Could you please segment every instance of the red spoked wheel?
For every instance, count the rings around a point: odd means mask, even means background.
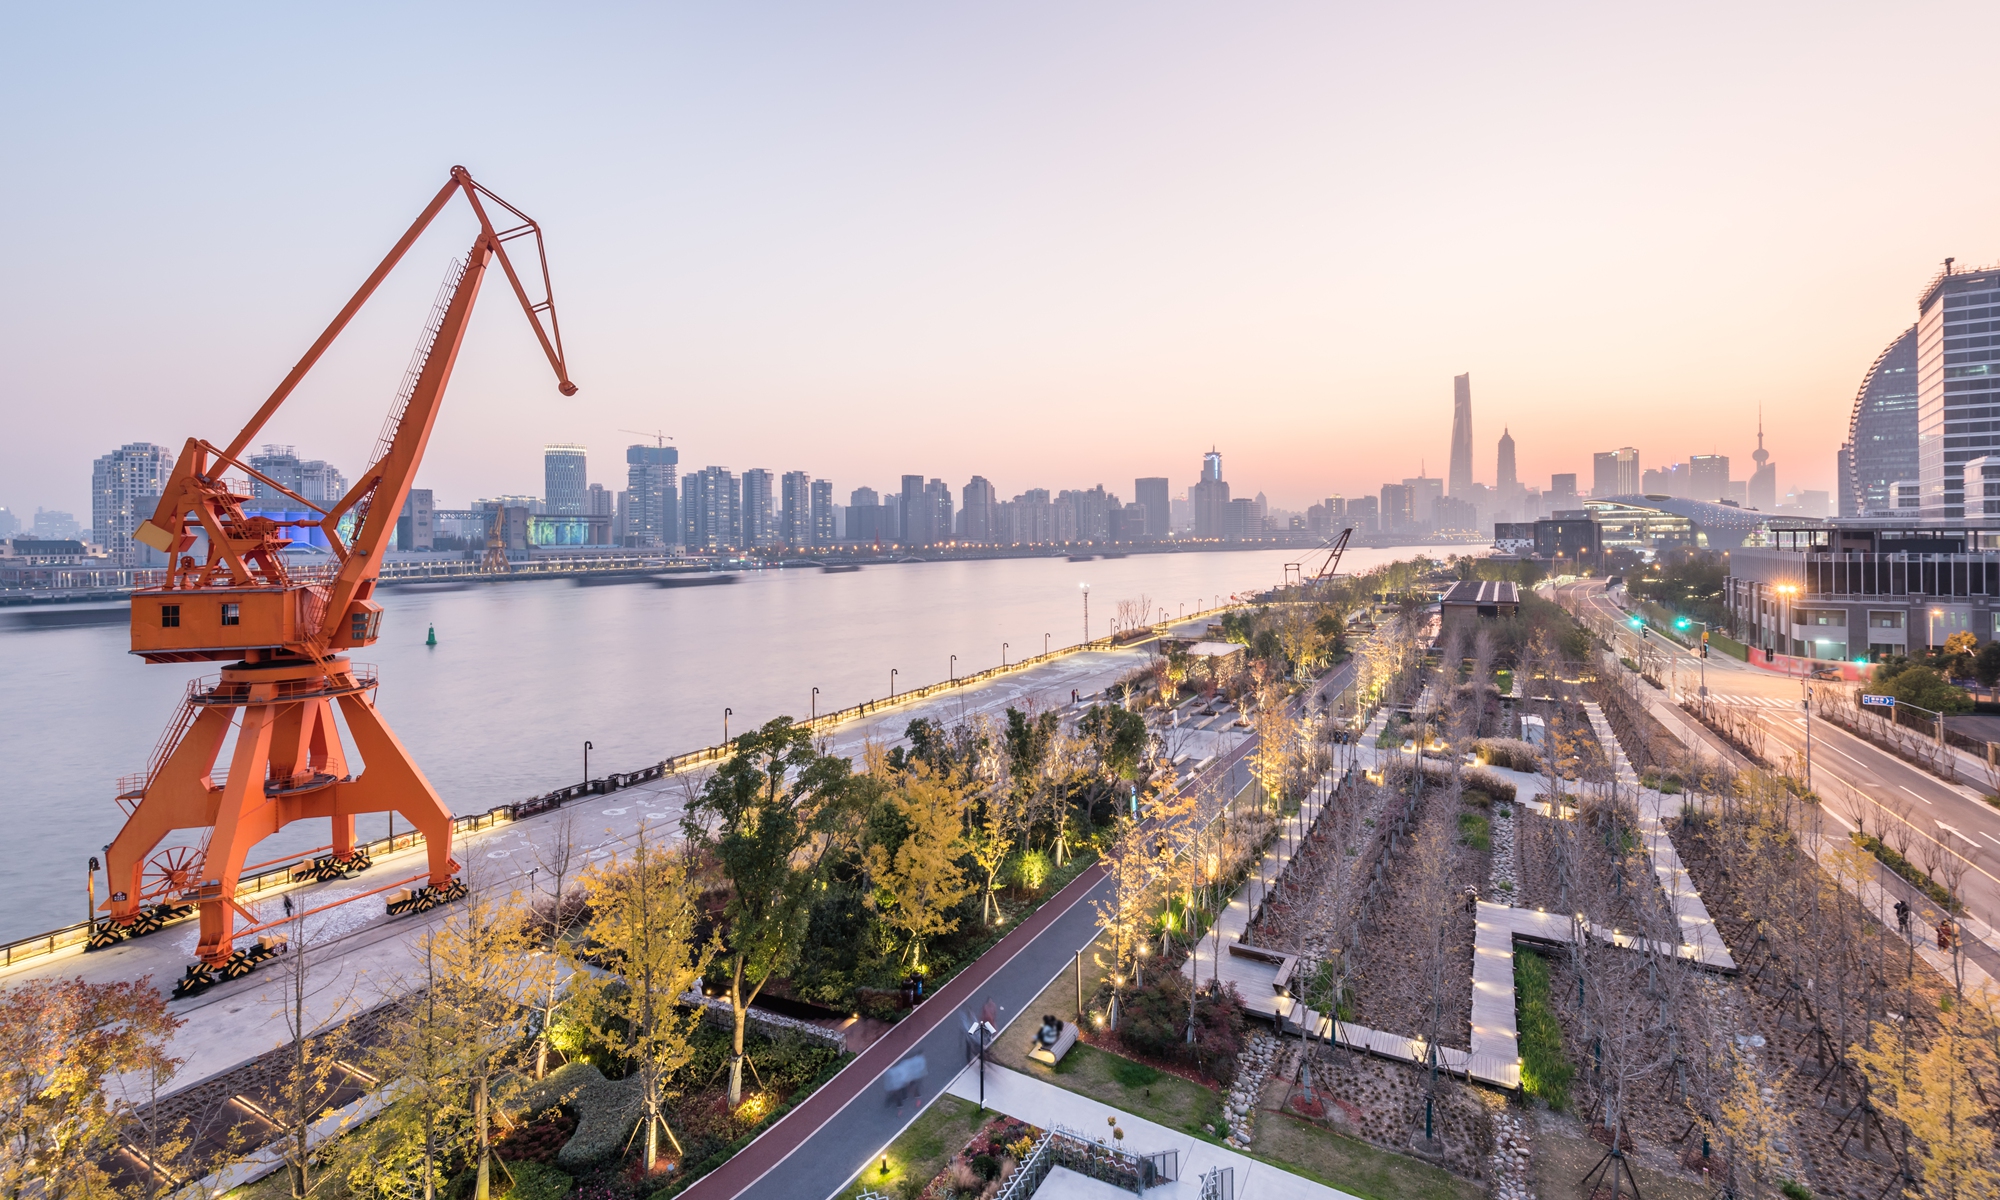
[[[174,899],[185,893],[194,891],[200,884],[205,855],[201,847],[177,846],[164,849],[149,859],[143,872],[140,897],[143,902],[160,902]]]

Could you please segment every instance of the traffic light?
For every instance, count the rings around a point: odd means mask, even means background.
[[[1675,622],[1675,627],[1681,630],[1685,630],[1689,628],[1691,624],[1691,620],[1684,618],[1678,618]]]
[[[1629,618],[1629,624],[1635,628],[1644,628],[1644,618],[1635,615]]]
[[[1649,627],[1642,626],[1641,628],[1642,638],[1650,640],[1651,631]]]

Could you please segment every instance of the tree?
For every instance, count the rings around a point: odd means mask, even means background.
[[[724,916],[724,954],[729,965],[728,994],[735,1020],[729,1094],[731,1106],[741,1102],[741,1074],[749,1006],[771,978],[790,966],[804,937],[814,893],[838,836],[852,773],[846,759],[817,752],[807,729],[782,716],[735,740],[733,754],[689,805],[682,824],[689,840],[713,854],[732,885]]]
[[[490,1200],[491,1114],[495,1084],[514,1064],[524,1000],[536,1001],[554,984],[556,960],[539,952],[531,923],[532,915],[519,892],[498,901],[475,890],[429,937],[441,970],[442,1005],[448,1012],[462,1075],[472,1094],[472,1140],[477,1169],[476,1200]]]
[[[982,921],[990,926],[999,907],[993,893],[998,873],[1021,840],[1026,809],[1025,799],[1005,773],[1005,757],[992,761],[994,777],[987,781],[973,807],[967,841],[973,861],[983,875]]]
[[[914,968],[921,969],[923,942],[954,930],[958,922],[945,914],[976,889],[957,862],[967,851],[963,837],[965,799],[959,790],[922,760],[913,760],[908,768],[885,779],[879,803],[888,809],[889,826],[901,828],[901,836],[893,846],[875,841],[864,848],[864,863],[874,887],[868,904],[881,914],[883,922],[906,937],[905,956]],[[892,772],[879,750],[870,749],[868,761],[869,775],[880,778]]]
[[[1938,1031],[1927,1046],[1913,1052],[1906,1042],[1911,1034],[1885,1022],[1874,1026],[1873,1047],[1856,1046],[1852,1053],[1872,1085],[1871,1093],[1884,1113],[1901,1122],[1908,1131],[1921,1176],[1920,1188],[1907,1194],[1947,1200],[2000,1193],[2000,1161],[1996,1161],[1995,1133],[1985,1124],[1986,1106],[1978,1088],[1981,1075],[1989,1078],[1996,1064],[1987,1031],[1981,1029],[1984,1005],[1960,1002],[1938,1014]]]
[[[11,1200],[31,1193],[55,1200],[98,1192],[107,1185],[95,1157],[112,1143],[129,1107],[111,1097],[104,1086],[108,1078],[128,1072],[170,1072],[175,1062],[166,1055],[167,1041],[182,1022],[167,1012],[164,999],[147,978],[134,983],[94,984],[78,979],[33,979],[0,994],[0,1187]]]
[[[578,1003],[589,1015],[592,1035],[619,1050],[640,1080],[646,1135],[646,1170],[652,1170],[659,1161],[659,1132],[665,1131],[677,1154],[683,1151],[665,1116],[668,1082],[691,1058],[689,1041],[702,1009],[683,1005],[681,997],[696,990],[718,947],[695,942],[700,913],[685,859],[655,850],[641,823],[632,857],[626,861],[610,860],[586,872],[582,880],[590,900],[591,914],[581,939],[593,964],[603,968],[604,974],[593,973],[579,949],[567,948]],[[735,1048],[740,1063],[743,1025],[739,1010]],[[738,955],[737,980],[742,980],[742,957]]]
[[[1970,697],[1962,690],[1949,684],[1939,672],[1931,667],[1915,664],[1885,664],[1875,669],[1874,686],[1887,691],[1900,703],[1940,712],[1952,713],[1970,711],[1972,704]]]
[[[338,1089],[347,1077],[340,1061],[346,1049],[347,1019],[354,1009],[352,991],[322,999],[323,986],[313,983],[313,954],[306,935],[303,908],[290,923],[289,952],[281,957],[275,980],[282,989],[275,999],[286,1038],[284,1058],[278,1064],[266,1116],[274,1125],[293,1200],[307,1200],[335,1176],[319,1154],[319,1144],[336,1132],[317,1129]]]
[[[1988,642],[1980,648],[1974,659],[1973,667],[1974,675],[1984,687],[1991,688],[2000,683],[2000,638]]]
[[[396,1081],[391,1102],[369,1123],[367,1136],[348,1139],[347,1179],[351,1189],[435,1199],[449,1163],[459,1157],[468,1142],[471,1113],[465,1102],[469,1093],[457,1047],[457,1020],[446,998],[446,975],[439,949],[445,933],[434,928],[410,946],[418,989],[402,1000],[394,1018],[384,1024],[384,1039],[368,1054],[369,1069],[379,1077]]]

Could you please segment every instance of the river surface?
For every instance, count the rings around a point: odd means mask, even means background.
[[[381,641],[355,658],[380,664],[379,708],[450,808],[464,814],[527,798],[584,778],[583,743],[591,741],[590,775],[630,770],[721,740],[725,707],[734,734],[779,715],[805,716],[816,686],[821,712],[858,703],[898,691],[1001,664],[1057,647],[1078,643],[1085,636],[1083,584],[1089,584],[1089,636],[1103,637],[1120,601],[1146,598],[1169,617],[1280,583],[1285,563],[1305,556],[1294,550],[1149,554],[1076,563],[1059,557],[882,565],[832,575],[813,568],[741,572],[735,585],[665,588],[646,583],[583,587],[569,579],[386,588]],[[90,620],[91,606],[0,613],[0,941],[31,935],[83,919],[87,860],[112,838],[124,818],[113,798],[118,775],[141,771],[191,678],[216,674],[220,664],[144,665],[131,655],[123,605],[97,606],[107,624],[50,625],[49,620]],[[324,843],[325,827],[305,821],[266,840],[253,862]],[[1350,549],[1341,566],[1359,572],[1422,550]],[[362,838],[384,834],[384,817],[357,820]]]

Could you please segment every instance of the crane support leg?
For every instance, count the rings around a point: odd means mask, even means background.
[[[165,758],[158,773],[107,850],[107,879],[110,895],[104,906],[116,927],[127,930],[142,917],[142,906],[149,900],[166,904],[179,896],[162,890],[169,880],[150,887],[144,877],[145,865],[159,843],[176,830],[213,826],[223,793],[208,780],[223,741],[232,724],[233,710],[209,708],[199,714]]]
[[[453,856],[454,817],[365,694],[357,692],[341,696],[339,701],[350,733],[366,766],[361,776],[334,786],[331,792],[338,812],[347,814],[350,824],[353,813],[394,811],[425,837],[432,888],[450,888],[460,868]]]

